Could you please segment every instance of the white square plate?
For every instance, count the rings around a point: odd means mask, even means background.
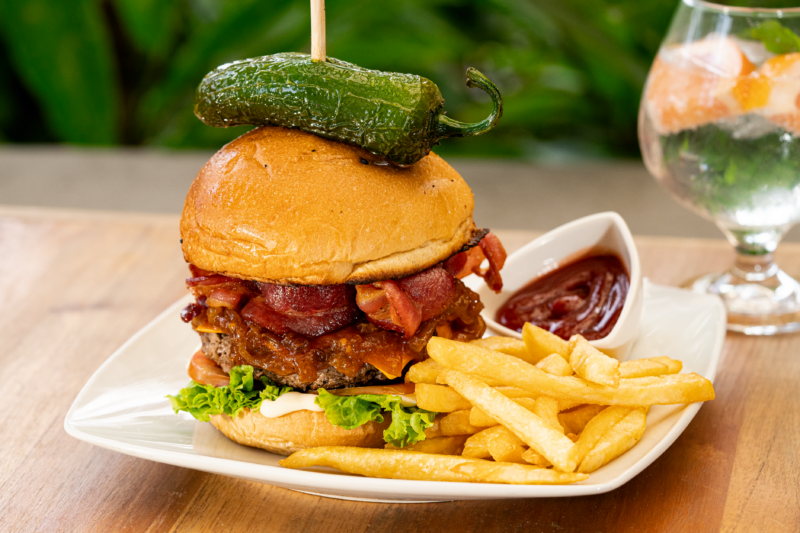
[[[673,443],[700,409],[701,404],[682,406],[653,406],[648,416],[648,426],[640,442],[627,453],[592,474],[588,480],[573,485],[553,486],[533,486],[378,479],[342,474],[330,469],[290,470],[278,466],[281,456],[236,444],[221,435],[210,424],[197,422],[188,413],[174,414],[164,395],[174,394],[188,382],[186,371],[188,361],[199,345],[196,333],[179,319],[179,312],[192,298],[188,296],[173,305],[130,339],[99,368],[80,392],[65,419],[65,429],[72,436],[98,446],[133,456],[174,465],[271,484],[295,490],[337,498],[367,501],[406,502],[573,496],[603,493],[618,488],[646,468]],[[714,297],[646,283],[644,312],[639,334],[627,359],[664,355],[683,360],[685,372],[696,372],[713,381],[725,336],[725,312],[720,301]]]

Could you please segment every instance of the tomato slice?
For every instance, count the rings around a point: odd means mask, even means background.
[[[390,395],[405,395],[415,393],[415,383],[400,383],[402,384],[369,386],[340,389],[336,389],[327,391],[331,394],[342,396],[347,396],[365,394]]]
[[[224,387],[229,385],[230,379],[220,366],[210,359],[204,356],[203,351],[197,351],[191,359],[188,371],[189,375],[195,382],[216,387]]]

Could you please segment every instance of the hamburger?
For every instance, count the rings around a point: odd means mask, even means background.
[[[226,145],[203,166],[187,194],[180,225],[182,250],[192,275],[185,281],[195,299],[180,315],[200,336],[201,348],[188,365],[192,383],[170,399],[174,407],[212,424],[234,441],[282,454],[321,445],[383,446],[385,441],[400,445],[425,438],[421,429],[432,424],[434,414],[413,406],[413,384],[402,383],[408,366],[426,359],[426,342],[434,335],[467,342],[481,337],[485,330],[479,297],[459,280],[470,273],[481,275],[496,292],[502,287],[500,272],[506,255],[500,242],[490,231],[474,227],[472,192],[457,172],[433,152],[409,167],[398,167],[363,149],[292,129],[268,126],[255,129]]]

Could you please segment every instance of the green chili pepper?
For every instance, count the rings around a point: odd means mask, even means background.
[[[205,76],[196,92],[195,113],[205,124],[217,127],[244,125],[276,125],[299,129],[327,138],[361,147],[401,165],[413,164],[427,154],[441,138],[477,135],[493,128],[502,115],[502,98],[496,86],[473,67],[467,70],[467,87],[479,87],[491,96],[494,109],[485,120],[472,124],[462,123],[446,117],[443,110],[444,100],[438,87],[428,79],[414,75],[369,70],[332,58],[324,62],[312,60],[308,54],[284,53],[233,62],[219,67]]]

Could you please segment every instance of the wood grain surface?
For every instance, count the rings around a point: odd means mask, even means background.
[[[673,446],[641,474],[615,492],[591,497],[422,504],[374,504],[326,499],[259,484],[146,461],[97,448],[67,436],[62,425],[69,406],[89,377],[124,341],[182,295],[187,272],[178,245],[177,217],[0,208],[0,294],[3,298],[0,380],[4,408],[0,413],[0,531],[303,531],[307,533],[425,531],[512,531],[599,532],[614,531],[769,532],[800,531],[800,401],[796,390],[800,376],[800,335],[759,338],[728,335],[715,385],[717,400],[707,403]],[[690,277],[727,266],[733,255],[725,241],[637,238],[644,271],[653,282],[675,285]],[[784,245],[777,258],[788,272],[800,272],[800,245]],[[531,239],[533,233],[497,231],[510,251]]]

